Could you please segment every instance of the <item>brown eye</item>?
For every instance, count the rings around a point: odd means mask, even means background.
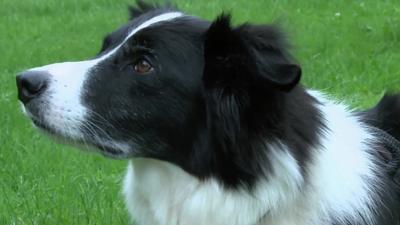
[[[142,59],[138,61],[134,64],[134,68],[135,72],[139,73],[140,74],[145,74],[151,72],[153,69],[152,65],[146,60],[144,59]]]

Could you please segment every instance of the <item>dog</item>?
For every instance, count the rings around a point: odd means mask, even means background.
[[[400,95],[386,96],[375,108],[362,112],[351,111],[348,106],[332,100],[321,92],[306,89],[300,84],[301,68],[290,53],[289,45],[284,33],[275,25],[248,25],[232,26],[229,15],[223,14],[213,21],[207,21],[184,13],[170,6],[155,6],[139,1],[136,7],[130,7],[131,20],[105,37],[101,51],[93,58],[85,61],[57,63],[27,70],[17,76],[18,96],[27,115],[37,127],[51,135],[76,143],[84,143],[108,157],[129,160],[123,191],[128,211],[138,225],[391,225],[400,224],[400,194],[398,184],[388,166],[396,154],[386,150],[382,135],[387,134],[395,140],[400,138]]]

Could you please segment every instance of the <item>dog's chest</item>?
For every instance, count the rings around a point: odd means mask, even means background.
[[[294,216],[295,214],[269,220],[265,215],[268,210],[264,206],[262,201],[256,200],[247,193],[243,192],[229,192],[225,190],[216,182],[201,182],[175,166],[155,160],[143,159],[138,159],[131,162],[128,168],[124,183],[124,192],[126,202],[129,212],[138,225],[202,225],[206,224],[221,225],[291,225],[295,224],[300,225],[304,224],[311,225],[306,218]]]

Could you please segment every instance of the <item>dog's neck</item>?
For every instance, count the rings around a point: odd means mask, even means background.
[[[312,153],[312,159],[302,166],[293,153],[295,149],[284,142],[264,143],[269,150],[265,152],[268,159],[263,169],[267,169],[270,173],[270,177],[258,176],[251,190],[239,186],[235,188],[227,188],[218,177],[199,178],[189,173],[178,166],[168,162],[149,159],[138,159],[132,160],[125,181],[125,193],[129,209],[141,225],[154,224],[188,224],[195,225],[199,224],[266,225],[284,225],[289,224],[308,225],[333,224],[335,219],[331,215],[340,216],[341,220],[356,221],[363,220],[368,225],[373,224],[374,213],[370,210],[375,207],[376,201],[372,196],[376,196],[369,187],[374,186],[374,190],[380,191],[379,180],[376,176],[381,169],[375,164],[373,156],[368,152],[369,146],[364,140],[373,140],[373,138],[354,115],[346,110],[345,106],[331,103],[323,97],[313,93],[320,103],[319,108],[322,118],[330,129],[321,132],[319,138],[321,145],[317,145],[310,149]]]

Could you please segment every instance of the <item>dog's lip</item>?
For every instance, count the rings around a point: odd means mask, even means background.
[[[104,152],[104,150],[100,151],[104,156],[109,158],[122,160],[123,159],[127,159],[132,157],[132,155],[127,153],[122,152],[108,149],[107,148]]]
[[[57,135],[57,133],[49,126],[45,123],[43,121],[39,120],[32,115],[29,116],[32,121],[34,125],[40,129],[45,131],[52,135]]]
[[[22,110],[23,114],[29,118],[33,123],[37,127],[50,132],[53,133],[55,132],[50,128],[50,126],[46,124],[43,120],[41,120],[39,115],[41,112],[41,108],[44,107],[39,104],[36,104],[37,100],[35,99],[34,99],[29,102],[30,103],[25,104],[20,101],[21,107],[22,105]]]
[[[72,142],[78,146],[75,146],[82,149],[82,146],[78,143],[84,144],[84,147],[88,149],[88,150],[92,149],[92,151],[97,148],[97,152],[99,152],[106,157],[114,159],[125,159],[133,157],[128,153],[127,153],[117,150],[86,140],[77,140],[73,141],[73,140],[67,137],[58,134],[45,124],[35,119],[32,119],[33,123],[40,129],[44,131],[60,141],[65,142]],[[91,147],[88,147],[88,143]]]
[[[91,143],[103,156],[114,159],[126,159],[131,158],[134,156],[130,153],[124,152],[123,151],[114,149],[100,144],[95,143]]]
[[[34,125],[34,126],[43,131],[48,135],[49,135],[58,140],[64,142],[73,142],[74,144],[83,143],[87,149],[88,146],[87,143],[99,152],[106,157],[114,159],[127,159],[132,157],[133,156],[129,153],[128,153],[105,146],[86,139],[78,140],[74,140],[70,138],[60,134],[53,129],[47,124],[43,121],[39,119],[28,109],[26,105],[24,105],[24,114],[31,120]]]

